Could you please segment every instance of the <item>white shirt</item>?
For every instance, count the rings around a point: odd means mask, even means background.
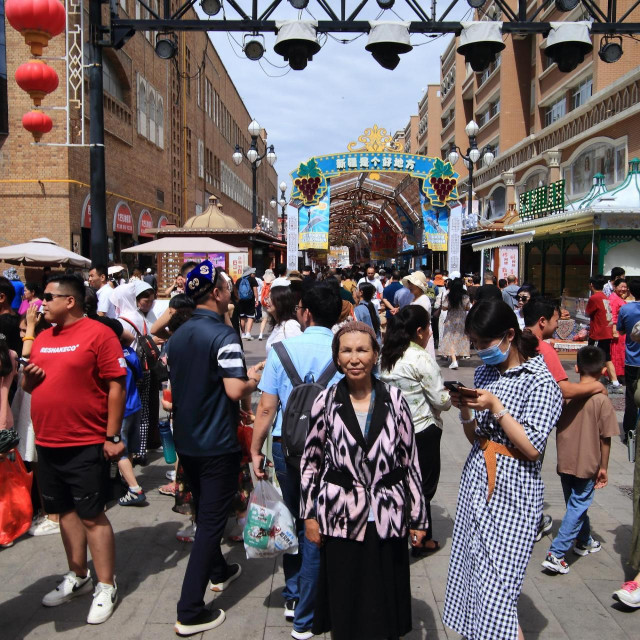
[[[409,304],[421,306],[431,315],[431,302],[429,298],[426,294],[422,294],[412,302]],[[426,351],[433,357],[434,362],[436,357],[434,344],[433,333],[431,333],[427,346]]]
[[[135,340],[131,345],[131,349],[135,351],[138,345],[138,335],[137,333],[130,323],[123,319],[126,317],[126,319],[133,323],[141,334],[151,334],[151,327],[157,318],[153,310],[149,311],[145,316],[138,310],[135,315],[127,316],[120,316],[118,320],[126,331],[128,331],[135,336]]]
[[[113,288],[109,284],[105,284],[96,292],[98,300],[98,304],[97,311],[105,314],[107,317],[116,319],[115,308],[110,299],[111,293],[113,292]]]
[[[274,288],[274,287],[283,286],[290,286],[290,281],[285,277],[277,277],[272,283],[271,287]]]
[[[383,292],[383,287],[379,279],[374,278],[374,280],[369,280],[366,276],[357,282],[358,286],[363,283],[368,283],[373,285],[376,289],[377,297],[382,298]]]
[[[303,333],[297,320],[290,319],[283,323],[276,325],[266,341],[266,353],[268,354],[274,344],[288,338],[299,335]]]

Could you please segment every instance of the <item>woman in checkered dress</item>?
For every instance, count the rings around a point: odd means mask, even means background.
[[[452,403],[461,409],[461,420],[472,447],[462,473],[454,528],[443,619],[444,623],[469,640],[509,640],[523,637],[517,618],[517,604],[542,511],[544,486],[540,474],[539,456],[544,450],[547,437],[559,418],[562,407],[562,394],[537,351],[537,339],[528,332],[521,332],[514,311],[501,300],[483,300],[473,307],[467,317],[465,329],[485,364],[475,371],[475,390],[451,394]]]

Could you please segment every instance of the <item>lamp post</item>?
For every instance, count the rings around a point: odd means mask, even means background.
[[[251,146],[246,152],[237,144],[232,157],[233,161],[236,165],[240,165],[245,155],[249,162],[252,170],[252,230],[257,226],[257,170],[261,163],[262,159],[266,158],[268,163],[273,166],[277,159],[274,149],[274,145],[271,145],[265,149],[265,153],[260,155],[258,149],[258,138],[261,130],[260,126],[256,120],[252,120],[248,127],[251,138]],[[271,200],[275,203],[275,199]]]
[[[469,172],[467,202],[467,216],[472,216],[472,199],[473,195],[472,190],[473,173],[474,167],[479,161],[482,158],[486,167],[491,166],[496,158],[490,145],[485,145],[482,149],[478,149],[476,137],[479,130],[479,125],[472,119],[464,128],[469,140],[469,144],[466,155],[452,142],[449,150],[448,159],[451,165],[455,164],[461,156]]]
[[[279,186],[281,192],[280,196],[279,203],[282,209],[281,228],[281,232],[283,242],[285,237],[285,219],[287,200],[285,196],[286,188],[286,184],[283,180]]]

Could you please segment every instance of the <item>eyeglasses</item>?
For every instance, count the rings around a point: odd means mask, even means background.
[[[520,301],[526,301],[530,300],[530,296],[522,295],[518,296],[516,296],[516,299]]]
[[[51,302],[55,297],[74,297],[70,294],[55,294],[47,292],[43,294],[43,300],[47,302]]]
[[[296,312],[300,310],[301,311],[305,309],[301,304],[295,306],[295,310]]]

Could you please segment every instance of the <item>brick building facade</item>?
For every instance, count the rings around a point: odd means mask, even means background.
[[[178,34],[178,55],[172,60],[161,60],[154,51],[156,33],[139,31],[120,50],[104,49],[104,105],[107,199],[106,204],[110,257],[114,262],[125,261],[119,250],[150,238],[144,231],[170,222],[179,225],[205,209],[212,194],[223,203],[225,212],[247,227],[251,227],[251,169],[247,162],[235,167],[231,157],[237,143],[246,151],[251,143],[247,128],[252,118],[206,33],[192,32]],[[20,242],[43,235],[88,257],[90,248],[89,147],[64,146],[66,142],[81,143],[81,126],[85,128],[85,144],[89,141],[88,79],[84,73],[85,121],[72,89],[68,135],[64,110],[46,110],[54,122],[54,129],[36,146],[21,124],[22,115],[32,107],[30,98],[13,81],[16,68],[31,57],[22,37],[6,23],[6,41],[8,112],[8,135],[0,134],[0,208],[3,224],[0,239],[4,245]],[[59,88],[42,102],[44,107],[65,107],[65,62],[57,58],[65,55],[65,34],[52,39],[44,54],[61,79]],[[277,194],[277,173],[266,161],[258,168],[258,216],[277,216],[267,203]],[[88,2],[68,0],[68,21],[70,30],[80,26],[80,10],[84,11],[84,41],[88,41]],[[145,17],[146,9],[136,0],[118,0],[118,11],[132,17]],[[260,153],[265,151],[266,133],[263,129],[259,143]],[[84,61],[75,58],[76,73]],[[142,258],[143,264],[150,264],[150,258]],[[75,53],[69,36],[70,53]],[[193,10],[188,18],[198,18]]]

